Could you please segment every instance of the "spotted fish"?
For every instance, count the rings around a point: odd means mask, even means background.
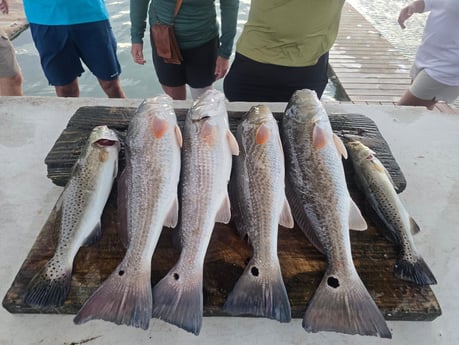
[[[45,309],[59,306],[63,304],[69,292],[74,259],[80,247],[85,244],[91,244],[98,240],[101,234],[100,218],[109,196],[118,170],[119,139],[115,133],[106,126],[97,126],[92,130],[86,144],[72,170],[70,178],[64,189],[60,199],[62,211],[58,241],[54,256],[50,259],[41,271],[34,276],[27,288],[25,302],[32,306]]]

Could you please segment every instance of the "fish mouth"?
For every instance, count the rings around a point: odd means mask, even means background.
[[[115,145],[117,142],[117,141],[109,139],[98,139],[94,144],[101,147],[106,147]]]

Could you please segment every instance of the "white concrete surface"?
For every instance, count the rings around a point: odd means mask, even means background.
[[[373,119],[386,139],[408,182],[407,188],[401,195],[409,211],[423,229],[415,238],[416,244],[435,274],[439,284],[433,288],[444,314],[432,322],[387,322],[393,334],[392,340],[332,333],[309,334],[302,329],[300,318],[286,324],[259,318],[205,317],[200,335],[197,337],[161,321],[153,319],[147,331],[100,321],[92,321],[79,326],[73,324],[71,315],[54,315],[36,314],[32,315],[12,314],[0,307],[0,345],[49,344],[214,344],[366,344],[408,344],[425,345],[442,344],[459,345],[459,290],[457,286],[459,279],[458,252],[459,236],[459,117],[415,108],[403,108],[392,106],[375,106],[328,103],[328,111],[361,113]],[[47,179],[44,159],[77,107],[87,105],[137,106],[141,100],[114,100],[90,98],[71,99],[32,97],[0,97],[0,298],[5,295],[62,190]]]

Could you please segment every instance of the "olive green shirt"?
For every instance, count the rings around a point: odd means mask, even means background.
[[[221,35],[219,34],[220,28],[217,19],[215,0],[184,0],[174,21],[173,14],[177,0],[130,0],[130,6],[131,28],[131,43],[142,43],[146,27],[147,13],[149,25],[152,26],[158,21],[167,24],[174,22],[175,32],[180,48],[185,49],[197,47],[208,42],[218,36],[220,42],[219,55],[226,58],[230,57],[233,47],[234,38],[236,34],[238,8],[239,6],[239,0],[220,0],[221,24]]]
[[[335,41],[338,31],[342,8],[345,0],[252,0],[248,19],[237,42],[236,51],[241,54],[257,62],[294,67],[304,67],[316,64],[320,56],[329,51]]]

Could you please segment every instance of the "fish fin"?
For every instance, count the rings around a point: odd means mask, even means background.
[[[226,195],[220,208],[217,213],[215,220],[215,222],[224,223],[224,224],[228,224],[231,219],[231,211],[230,200],[228,195]]]
[[[327,271],[309,303],[303,318],[303,328],[309,332],[331,331],[349,334],[356,334],[372,336],[378,336],[382,338],[391,338],[392,336],[382,314],[364,285],[355,272],[355,279],[340,279]]]
[[[283,206],[281,212],[279,220],[279,224],[284,227],[289,228],[293,228],[294,226],[294,222],[290,206],[286,198],[284,198]]]
[[[169,125],[167,120],[155,117],[154,117],[152,122],[151,123],[151,131],[153,135],[156,139],[158,139],[162,138],[167,131]]]
[[[314,126],[313,131],[312,144],[315,149],[320,149],[326,146],[328,142],[329,138],[328,139],[327,131],[323,129],[320,125],[316,123]]]
[[[193,284],[189,284],[189,280],[183,277],[174,267],[165,277],[154,286],[153,291],[153,305],[152,316],[167,322],[194,334],[198,335],[202,326],[203,306],[203,296],[202,273],[198,276],[193,277]]]
[[[199,138],[206,144],[211,147],[215,146],[215,145],[217,138],[217,130],[215,126],[206,122],[202,125],[199,135]]]
[[[414,258],[414,262],[408,260],[401,255],[397,260],[395,265],[394,272],[396,276],[400,279],[412,282],[419,285],[433,285],[437,284],[436,278],[434,276],[432,272],[422,257],[418,257]]]
[[[238,143],[236,139],[230,130],[229,129],[226,133],[226,135],[232,155],[238,156],[239,154],[239,147]]]
[[[183,143],[183,139],[181,130],[179,126],[177,125],[175,125],[175,134],[177,141],[178,144],[180,148],[182,147]]]
[[[301,205],[302,205],[301,201],[297,195],[293,188],[287,180],[285,185],[287,198],[288,199],[295,222],[305,235],[309,241],[317,250],[323,254],[326,253],[321,242],[318,237],[314,231],[308,218],[304,210]]]
[[[117,203],[117,208],[119,224],[118,231],[119,236],[124,248],[127,248],[129,240],[129,235],[127,223],[127,186],[126,175],[127,177],[126,169],[124,169],[120,176],[118,180]]]
[[[115,323],[119,325],[122,324],[139,328],[147,329],[151,318],[152,300],[151,285],[150,274],[148,272],[131,276],[128,271],[122,269],[120,265],[102,284],[89,298],[77,313],[73,320],[75,324],[81,324],[94,319],[99,319]]]
[[[266,143],[268,141],[271,136],[271,132],[270,128],[265,125],[261,125],[261,126],[257,128],[256,132],[256,136],[255,141],[257,145],[261,145]]]
[[[230,293],[222,309],[232,315],[251,315],[269,318],[283,322],[289,322],[291,319],[291,311],[290,304],[283,280],[280,267],[278,263],[270,265],[257,265],[252,258],[234,287]]]
[[[381,161],[375,157],[371,160],[371,161],[377,171],[384,174],[388,179],[395,190],[398,191],[399,189],[393,180],[392,176],[391,175],[384,165],[383,165]]]
[[[178,222],[178,217],[179,203],[178,198],[177,196],[174,200],[172,205],[168,213],[164,223],[164,226],[171,228],[175,228]]]
[[[416,234],[420,232],[420,228],[416,221],[415,221],[411,216],[409,220],[410,222],[410,227],[411,233],[415,235]]]
[[[347,150],[344,144],[340,138],[334,133],[333,134],[333,140],[336,148],[337,148],[339,155],[346,159],[348,158],[348,155]]]
[[[100,219],[99,221],[95,226],[94,228],[85,240],[83,244],[83,246],[90,246],[98,242],[100,239],[102,235],[102,231]]]
[[[368,226],[364,218],[363,217],[359,208],[351,197],[350,200],[350,208],[349,223],[349,227],[351,230],[362,231],[367,230]]]
[[[32,279],[26,289],[26,294],[24,299],[26,303],[34,307],[45,310],[63,305],[69,293],[71,285],[71,268],[65,268],[53,257]]]

